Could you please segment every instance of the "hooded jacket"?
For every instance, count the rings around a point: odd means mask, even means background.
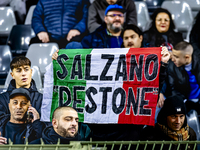
[[[66,37],[68,33],[71,29],[75,29],[79,31],[81,33],[85,32],[87,28],[87,18],[88,14],[89,0],[39,0],[33,13],[32,22],[32,27],[36,35],[40,32],[48,32],[51,36],[54,39],[59,40]]]
[[[29,143],[30,142],[39,138],[43,135],[41,134],[44,128],[45,128],[45,124],[38,119],[39,120],[36,120],[32,123],[27,123],[27,125],[25,137],[26,140],[24,140],[24,143],[26,143],[27,138]],[[4,136],[6,131],[5,132],[5,127],[7,123],[8,123],[10,119],[10,115],[8,114],[6,115],[5,115],[2,117],[0,117],[0,128],[1,136],[5,137]]]
[[[58,143],[58,139],[60,139],[60,144],[69,144],[71,140],[72,141],[80,141],[80,137],[81,138],[79,134],[77,134],[74,138],[70,137],[66,138],[62,137],[55,132],[52,126],[45,128],[43,132],[42,133],[42,139],[45,144],[56,144]],[[31,142],[30,144],[41,144],[41,140],[39,139],[36,140]]]
[[[6,92],[5,92],[1,94],[0,95],[0,121],[2,117],[3,116],[7,114],[11,114],[10,113],[9,109],[8,104],[10,100],[9,96],[11,92],[15,89],[16,89],[16,84],[14,79],[13,78],[10,82],[9,86]],[[43,96],[43,94],[39,93],[37,90],[36,85],[34,80],[32,78],[31,85],[27,90],[29,90],[31,99],[31,106],[35,108],[38,112],[40,115],[41,117],[41,108]]]
[[[104,23],[105,9],[110,5],[105,1],[107,0],[95,0],[91,5],[89,8],[88,15],[88,28],[91,34],[94,31]],[[128,24],[132,24],[137,25],[137,15],[136,8],[135,4],[133,0],[117,0],[116,4],[120,5],[121,6],[126,9],[126,16],[125,23]]]

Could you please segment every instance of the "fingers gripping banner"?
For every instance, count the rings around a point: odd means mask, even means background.
[[[128,49],[122,48],[124,49],[84,49],[64,50],[60,50],[57,60],[53,62],[53,72],[54,82],[52,98],[48,100],[51,105],[48,105],[51,107],[50,112],[44,113],[51,113],[47,116],[52,116],[53,111],[60,106],[70,106],[74,108],[78,111],[80,122],[91,123],[97,123],[136,124],[154,125],[155,119],[154,121],[155,112],[158,96],[161,48],[134,48]]]

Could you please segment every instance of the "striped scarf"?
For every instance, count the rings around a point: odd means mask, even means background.
[[[173,131],[171,130],[167,127],[158,123],[157,123],[160,128],[165,134],[171,138],[176,141],[186,141],[189,137],[189,133],[188,135],[189,131],[189,127],[188,125],[182,128],[178,131]]]

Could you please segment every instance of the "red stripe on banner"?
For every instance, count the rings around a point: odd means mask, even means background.
[[[148,125],[152,125],[152,127],[155,123],[155,114],[157,101],[158,97],[159,79],[160,66],[161,56],[161,47],[157,48],[131,48],[127,54],[126,55],[126,62],[127,68],[128,80],[123,82],[123,88],[126,92],[126,101],[125,108],[122,113],[120,113],[118,120],[119,125],[120,124],[133,124]],[[133,63],[135,59],[136,60],[137,64],[141,63],[141,66],[136,66],[141,69],[135,70],[133,72],[133,69],[130,71],[131,68],[134,68],[134,65],[131,65],[131,59]],[[158,64],[156,68],[156,63],[153,62],[155,61],[151,61],[152,59],[156,61],[156,57]],[[139,59],[141,60],[139,63]],[[136,73],[137,71],[137,75],[136,77]]]

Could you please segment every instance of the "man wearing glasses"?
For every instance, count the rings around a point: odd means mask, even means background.
[[[109,5],[106,10],[104,19],[105,23],[94,31],[94,32],[83,38],[83,39],[81,42],[83,48],[120,48],[123,41],[121,34],[123,28],[124,20],[124,16],[125,10],[123,7],[116,4],[114,5]]]

